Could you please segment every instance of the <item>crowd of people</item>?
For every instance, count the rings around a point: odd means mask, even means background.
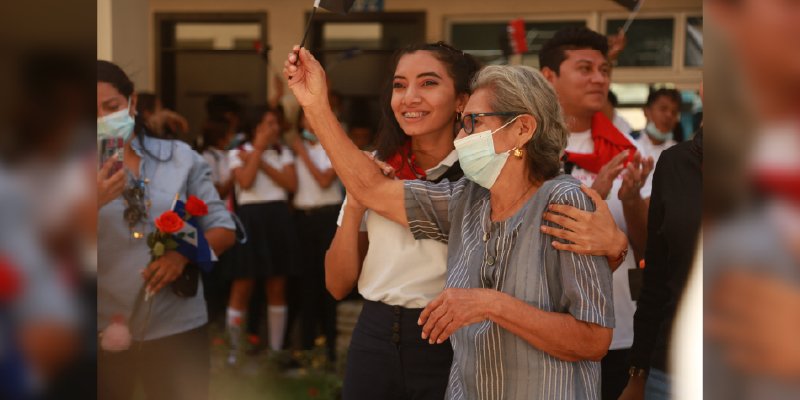
[[[181,116],[153,105],[146,115],[130,80],[116,64],[97,61],[98,139],[122,138],[124,151],[104,162],[98,173],[98,332],[109,337],[111,326],[123,326],[131,338],[124,346],[99,348],[99,398],[131,398],[137,380],[150,399],[208,398],[209,322],[224,325],[228,343],[227,363],[234,369],[248,344],[254,351],[260,318],[266,317],[268,352],[279,352],[289,347],[309,349],[324,335],[329,362],[337,359],[336,301],[356,295],[364,304],[347,350],[342,397],[346,399],[502,399],[669,399],[671,373],[666,361],[673,319],[696,252],[702,205],[702,133],[678,135],[682,98],[677,89],[652,89],[643,108],[647,122],[642,132],[632,132],[629,124],[609,105],[613,63],[625,42],[584,28],[565,28],[545,43],[539,54],[539,66],[481,66],[471,55],[441,42],[407,46],[396,53],[381,99],[381,122],[372,145],[365,149],[363,135],[348,132],[322,66],[307,49],[296,47],[288,56],[282,74],[301,110],[293,124],[280,105],[280,95],[264,105],[243,105],[229,96],[211,96],[196,149],[172,137],[188,130]],[[155,258],[145,235],[154,229],[153,218],[174,208],[175,201],[197,197],[208,206],[198,224],[218,259],[213,270],[202,272],[196,293],[187,295],[174,287],[199,267],[175,248]],[[299,327],[299,341],[291,343],[294,324]]]

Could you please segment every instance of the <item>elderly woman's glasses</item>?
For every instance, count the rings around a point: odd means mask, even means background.
[[[127,222],[133,238],[139,239],[144,236],[143,233],[136,230],[136,226],[146,219],[147,214],[148,202],[145,197],[146,196],[145,187],[145,181],[138,179],[131,179],[121,194],[126,203],[126,207],[123,212],[123,219]]]
[[[488,116],[498,116],[513,117],[521,114],[520,113],[512,112],[486,112],[484,113],[476,113],[464,114],[461,119],[460,123],[462,128],[466,134],[470,135],[474,132],[475,122],[476,118]]]

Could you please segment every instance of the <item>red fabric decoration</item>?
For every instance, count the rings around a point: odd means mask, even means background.
[[[767,194],[772,195],[790,201],[795,204],[800,204],[800,171],[794,170],[779,170],[764,170],[756,171],[754,175],[754,179],[757,189]]]
[[[570,152],[566,152],[567,156],[567,161],[574,163],[582,169],[595,173],[599,173],[600,169],[619,153],[625,150],[630,150],[628,158],[625,163],[632,161],[636,151],[635,145],[621,132],[612,123],[602,112],[596,112],[592,119],[591,132],[594,145],[594,152],[587,154],[578,154]]]
[[[4,257],[0,257],[0,304],[6,303],[15,300],[21,293],[23,283],[21,273],[17,267]]]
[[[415,156],[411,150],[411,142],[409,139],[404,145],[399,148],[397,152],[386,161],[395,171],[395,176],[402,180],[407,180],[426,179],[426,172],[415,164]]]

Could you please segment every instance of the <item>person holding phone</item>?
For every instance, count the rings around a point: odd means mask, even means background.
[[[118,160],[114,156],[106,162],[98,173],[97,330],[106,335],[110,326],[126,325],[133,341],[128,345],[101,347],[98,351],[98,398],[129,399],[134,395],[136,384],[139,380],[147,397],[155,399],[207,399],[210,362],[207,328],[207,314],[201,286],[193,297],[180,297],[168,287],[187,269],[188,259],[176,251],[169,251],[152,261],[145,236],[154,230],[154,218],[171,209],[176,196],[184,200],[193,195],[205,201],[209,213],[198,220],[212,250],[219,255],[235,242],[234,223],[211,180],[209,167],[202,157],[183,142],[159,139],[153,136],[140,119],[134,117],[136,97],[133,84],[123,70],[112,62],[97,60],[97,137],[121,138],[124,143],[124,169],[110,175],[111,165]],[[154,294],[148,301],[144,299],[145,290]]]

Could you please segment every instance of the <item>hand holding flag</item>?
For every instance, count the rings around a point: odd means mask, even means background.
[[[299,48],[304,47],[311,25],[313,19],[317,9],[321,7],[328,10],[345,16],[350,10],[356,0],[315,0],[310,17],[309,18]],[[290,76],[288,79],[292,79]]]

